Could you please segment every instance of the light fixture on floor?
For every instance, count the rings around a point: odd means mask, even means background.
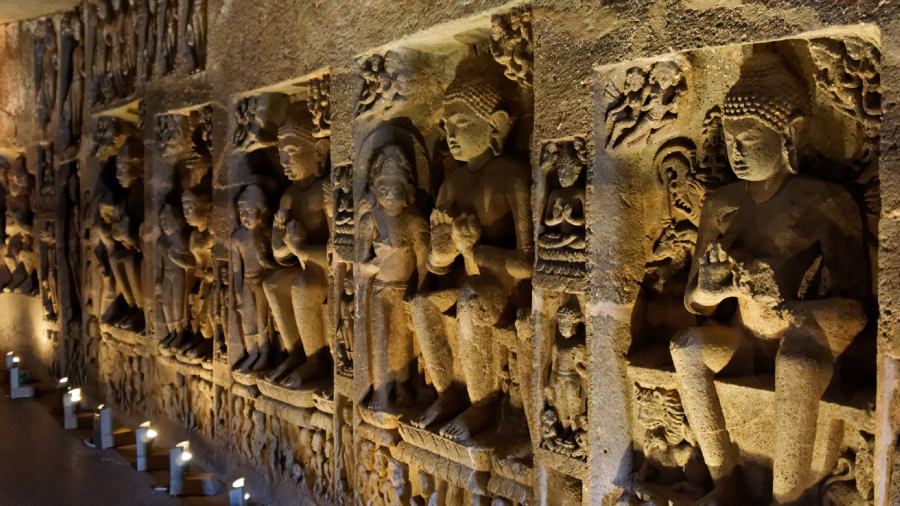
[[[78,418],[77,413],[82,397],[82,393],[81,388],[71,388],[63,395],[62,402],[64,417],[64,429],[69,430],[78,428]]]
[[[93,442],[97,449],[105,449],[114,447],[113,416],[112,409],[104,404],[99,404],[94,412],[93,423]]]
[[[192,455],[189,449],[189,441],[184,441],[177,444],[176,447],[170,450],[170,473],[169,494],[172,496],[181,496],[184,488],[184,481]]]
[[[245,493],[245,478],[241,477],[236,480],[232,483],[232,487],[229,491],[229,506],[246,506],[250,496],[249,493]]]
[[[27,374],[19,368],[19,359],[17,356],[13,356],[12,361],[12,365],[9,369],[10,379],[10,398],[13,399],[30,398],[34,396],[34,387],[26,384],[27,380]]]
[[[151,453],[152,446],[153,442],[158,435],[157,431],[151,427],[150,421],[146,421],[139,426],[135,431],[136,447],[136,454],[137,458],[136,467],[138,471],[148,471],[148,459]]]

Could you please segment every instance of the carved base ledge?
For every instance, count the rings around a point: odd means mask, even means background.
[[[543,465],[556,471],[578,479],[583,481],[588,479],[589,475],[589,469],[586,463],[578,459],[552,452],[542,448],[535,449],[535,460],[539,462]]]
[[[238,383],[247,386],[256,386],[259,379],[258,373],[245,373],[234,369],[231,373],[233,380]]]
[[[403,440],[412,445],[435,453],[442,457],[458,463],[477,471],[490,471],[492,467],[493,448],[480,445],[476,442],[458,443],[443,437],[429,430],[417,428],[405,422],[399,422],[398,426],[400,435]]]
[[[142,343],[145,338],[145,334],[119,328],[105,323],[101,323],[100,328],[101,332],[109,335],[116,339],[117,341],[130,344],[137,344]]]
[[[213,382],[212,371],[201,366],[201,364],[186,364],[177,360],[173,357],[165,356],[158,356],[158,363],[159,363],[167,367],[184,376],[195,376],[210,382]]]
[[[330,397],[330,387],[327,381],[321,380],[305,385],[299,389],[293,390],[260,378],[256,381],[256,385],[260,392],[265,396],[286,404],[303,408],[310,408],[316,406],[316,398]],[[238,382],[244,383],[237,379],[237,372],[235,375]]]
[[[399,414],[376,411],[371,410],[364,406],[360,405],[358,408],[358,412],[361,419],[368,424],[382,429],[389,430],[397,429],[399,421],[401,415]]]
[[[488,483],[490,479],[490,473],[477,471],[469,467],[456,462],[447,461],[439,455],[413,445],[403,440],[392,449],[392,455],[399,460],[413,465],[436,477],[446,481],[458,487],[464,488],[480,495],[488,495]]]
[[[390,431],[369,425],[365,423],[362,423],[355,427],[354,434],[363,439],[371,441],[383,447],[394,448],[400,439],[396,431]],[[398,458],[395,454],[394,458]]]

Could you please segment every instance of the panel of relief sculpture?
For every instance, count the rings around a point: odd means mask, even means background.
[[[643,199],[645,272],[633,314],[628,376],[635,456],[629,504],[654,503],[661,498],[735,503],[742,494],[747,500],[784,503],[807,499],[825,504],[863,504],[872,499],[873,412],[875,379],[873,270],[878,210],[877,150],[880,108],[878,39],[864,29],[771,43],[704,49],[601,69],[603,93],[597,104],[605,121],[605,154],[619,171],[632,171],[648,195]]]

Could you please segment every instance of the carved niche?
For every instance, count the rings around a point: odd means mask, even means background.
[[[212,106],[205,106],[188,112],[161,115],[157,117],[157,136],[160,153],[168,168],[168,180],[164,186],[163,206],[160,213],[160,239],[155,288],[156,293],[173,293],[169,298],[157,297],[165,331],[160,337],[160,353],[188,364],[211,364],[216,323],[214,302],[215,278],[213,268],[213,237],[210,230],[212,210]]]
[[[136,125],[122,118],[104,116],[97,119],[92,136],[91,156],[99,171],[92,189],[91,220],[88,227],[95,272],[89,274],[95,282],[92,298],[96,317],[102,325],[140,334],[144,329],[144,293],[142,287],[142,271],[143,251],[141,233],[144,217],[143,197],[144,161],[143,143]]]
[[[872,402],[874,370],[870,257],[867,251],[878,223],[867,205],[877,186],[871,154],[872,140],[878,138],[877,46],[851,35],[794,40],[743,47],[713,48],[610,69],[603,79],[624,78],[628,91],[615,100],[601,99],[599,106],[606,114],[609,139],[606,150],[621,173],[652,167],[655,177],[643,202],[646,260],[644,279],[634,309],[628,374],[634,385],[635,497],[646,502],[669,496],[702,501],[732,501],[752,483],[763,483],[745,501],[795,502],[813,482],[829,505],[847,493],[867,501],[866,472],[846,471],[858,450],[842,450],[869,414],[858,408]],[[664,114],[645,114],[663,121],[645,129],[625,97],[652,96],[656,91],[635,85],[643,79],[653,87],[652,71],[682,61],[717,62],[672,73],[660,104],[669,104]],[[830,479],[827,473],[843,452],[848,456]],[[820,332],[827,347],[809,340]],[[679,137],[662,139],[663,133],[678,130]],[[825,401],[841,408],[824,410]]]
[[[586,185],[592,148],[584,135],[570,139],[548,141],[543,144],[541,155],[541,172],[544,178],[544,196],[540,198],[541,209],[537,232],[537,256],[535,266],[535,285],[552,290],[584,291],[586,278]]]

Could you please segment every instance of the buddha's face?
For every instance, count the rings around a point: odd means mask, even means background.
[[[490,122],[476,115],[472,109],[464,103],[455,102],[446,106],[444,118],[448,144],[450,152],[454,159],[463,162],[468,162],[490,149],[493,128]]]
[[[320,159],[318,151],[314,142],[303,139],[299,136],[291,134],[283,136],[279,135],[279,155],[281,164],[287,177],[291,180],[299,180],[317,173],[320,166]]]
[[[250,229],[256,228],[260,223],[263,210],[262,204],[251,199],[243,199],[238,202],[238,213],[241,225]]]
[[[749,181],[761,181],[769,179],[781,172],[789,170],[789,160],[787,160],[784,136],[761,121],[752,117],[734,118],[726,117],[723,122],[725,142],[731,167],[738,178]]]

